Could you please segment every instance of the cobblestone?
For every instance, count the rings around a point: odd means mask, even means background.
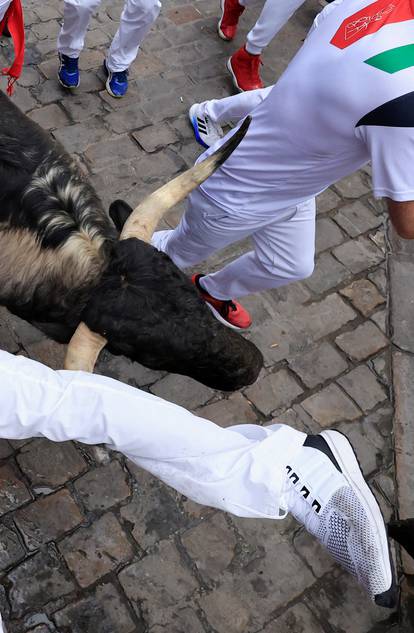
[[[363,314],[363,316],[368,316],[376,307],[384,302],[384,298],[378,291],[374,284],[365,279],[361,279],[354,282],[340,291],[341,295],[348,298],[352,302],[353,306]]]
[[[387,339],[377,327],[372,323],[366,322],[353,330],[340,335],[336,339],[337,344],[348,356],[354,360],[359,361],[363,360],[372,355],[377,353],[387,345]]]
[[[297,604],[289,609],[278,618],[272,622],[263,629],[263,633],[290,633],[321,633],[322,631],[320,624],[314,617],[308,608],[302,604]]]
[[[126,480],[126,475],[118,461],[114,461],[107,465],[102,467],[88,472],[77,480],[74,485],[76,491],[88,511],[107,509],[119,503],[129,497],[131,493],[129,486]]]
[[[294,378],[290,374],[287,370],[283,369],[275,373],[264,377],[261,381],[246,389],[245,393],[260,411],[267,415],[283,406],[287,406],[300,395],[304,392]]]
[[[9,465],[0,466],[0,480],[1,484],[0,489],[0,513],[3,514],[15,509],[31,499],[29,491],[14,469]]]
[[[151,392],[160,397],[190,409],[194,409],[204,404],[214,396],[214,391],[207,387],[196,382],[189,378],[182,376],[168,375],[151,387]]]
[[[338,261],[328,252],[324,252],[317,258],[315,269],[311,277],[305,281],[307,287],[314,293],[321,294],[333,288],[342,282],[348,279],[351,275],[350,271]]]
[[[58,546],[68,566],[72,571],[81,587],[87,587],[110,571],[116,568],[119,563],[127,561],[133,554],[132,548],[116,518],[111,514],[106,514],[88,528],[84,527],[79,528],[74,534],[62,540]]]
[[[346,370],[348,366],[347,362],[343,358],[330,343],[322,342],[318,347],[303,354],[300,354],[289,362],[290,367],[301,379],[309,388],[313,388],[329,379],[332,379]]]
[[[316,225],[316,254],[338,245],[344,241],[344,237],[340,229],[331,219],[324,217],[325,218],[318,219]]]
[[[214,422],[220,426],[227,427],[235,424],[248,423],[257,423],[257,416],[250,402],[240,393],[236,393],[227,398],[208,405],[197,410],[198,415]]]
[[[86,467],[86,463],[73,444],[69,442],[55,443],[49,441],[45,439],[37,439],[22,448],[17,458],[19,465],[33,486],[49,486],[53,488],[60,486],[81,473]]]
[[[56,539],[72,529],[82,522],[83,518],[75,502],[67,490],[62,490],[58,492],[37,500],[15,513],[14,520],[22,535],[29,550],[34,550],[43,544]]]
[[[337,385],[331,384],[305,400],[301,403],[306,412],[317,422],[324,427],[329,427],[342,420],[356,420],[361,414],[359,410],[353,403],[341,390]]]
[[[364,237],[351,241],[346,242],[335,248],[333,251],[334,256],[353,273],[356,274],[380,263],[383,259],[383,254],[371,241]]]
[[[347,374],[339,378],[338,382],[345,390],[348,394],[358,405],[363,411],[368,411],[387,398],[387,394],[376,379],[375,375],[371,372],[369,368],[364,365],[356,368]]]
[[[25,550],[16,532],[10,529],[4,525],[0,525],[0,568],[2,571],[15,564],[25,557]]]
[[[361,234],[378,227],[381,223],[381,219],[377,216],[360,201],[357,201],[341,208],[335,216],[335,220],[350,237],[356,237]]]

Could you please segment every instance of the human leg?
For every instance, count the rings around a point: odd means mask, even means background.
[[[251,236],[256,249],[241,256],[217,272],[205,276],[202,281],[202,286],[209,294],[220,299],[227,299],[231,297],[239,297],[284,285],[308,277],[313,272],[315,232],[315,201],[312,199],[298,205],[294,208],[285,210],[276,221],[260,229]]]
[[[57,46],[59,53],[70,58],[78,58],[84,46],[84,42],[90,18],[95,9],[99,6],[101,0],[65,0],[64,5],[64,20],[58,37]]]
[[[247,35],[245,49],[251,54],[256,55],[260,55],[264,49],[287,22],[296,10],[303,4],[304,0],[266,0],[260,15],[254,26]],[[247,0],[243,0],[245,4]]]
[[[128,69],[137,56],[140,45],[158,16],[161,8],[161,2],[158,0],[126,0],[121,16],[119,28],[111,44],[107,57],[107,66],[110,71],[115,72],[120,72]]]
[[[344,436],[334,431],[325,431],[316,436],[309,436],[283,425],[260,426],[248,425],[223,428],[149,394],[105,377],[78,372],[54,371],[28,359],[0,352],[0,438],[13,439],[45,437],[54,441],[76,440],[87,444],[106,443],[194,501],[229,511],[238,516],[280,519],[289,511],[323,544],[334,558],[356,577],[376,603],[385,606],[394,606],[393,576],[384,523],[378,506],[364,479],[351,446]]]

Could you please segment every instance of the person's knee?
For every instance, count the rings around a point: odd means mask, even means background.
[[[313,274],[314,270],[314,256],[310,257],[306,257],[300,258],[295,262],[293,267],[294,277],[297,281],[305,279],[309,277]]]
[[[259,256],[260,263],[269,275],[286,282],[300,281],[311,276],[314,270],[314,257],[313,253],[305,254],[297,254],[295,258],[287,260],[277,257]]]

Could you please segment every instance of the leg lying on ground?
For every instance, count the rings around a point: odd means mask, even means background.
[[[309,436],[284,425],[273,425],[266,428],[255,425],[243,425],[224,429],[177,406],[108,378],[77,372],[54,371],[31,360],[0,352],[0,438],[15,439],[43,436],[54,441],[76,440],[89,444],[106,443],[177,490],[195,501],[247,517],[283,518],[290,511],[325,546],[333,557],[357,578],[377,604],[393,607],[395,600],[392,572],[384,523],[378,506],[363,477],[350,444],[344,436],[334,431],[325,431],[319,436]]]

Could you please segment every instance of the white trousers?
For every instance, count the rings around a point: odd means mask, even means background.
[[[235,260],[217,272],[204,276],[200,283],[212,296],[223,300],[239,297],[288,284],[310,276],[314,268],[316,204],[314,198],[283,208],[273,202],[273,193],[271,189],[264,195],[259,182],[248,210],[244,209],[241,217],[237,212],[244,198],[233,191],[229,194],[226,188],[226,173],[231,170],[225,163],[220,180],[220,191],[214,190],[214,197],[208,195],[210,178],[201,188],[194,190],[188,198],[186,210],[177,228],[171,231],[160,231],[153,234],[152,245],[169,255],[176,265],[181,268],[192,266],[204,260],[213,253],[248,236],[253,241],[254,249]],[[264,101],[273,87],[269,87],[242,93],[218,100],[213,100],[200,104],[204,111],[213,121],[223,124],[240,120],[250,113],[254,116],[254,109]],[[267,210],[263,214],[264,203]]]
[[[0,21],[2,20],[4,16],[12,1],[13,0],[0,0]],[[0,633],[1,633],[1,629],[0,628]],[[1,627],[1,623],[0,621],[0,625]]]
[[[160,12],[161,4],[159,0],[126,0],[120,19],[120,24],[109,49],[106,62],[109,69],[113,72],[119,72],[127,69],[135,59],[138,53],[139,47]],[[64,21],[58,37],[57,47],[59,52],[73,58],[79,57],[84,46],[84,42],[90,18],[99,5],[101,0],[64,0]]]
[[[260,54],[262,51],[270,42],[304,1],[305,0],[266,0],[261,13],[256,23],[247,36],[246,43],[246,50],[252,54]],[[239,0],[241,5],[246,7],[257,4],[258,0]]]
[[[55,441],[75,440],[88,444],[104,443],[121,452],[135,463],[196,502],[221,509],[243,517],[283,518],[287,511],[283,493],[287,465],[301,449],[306,435],[287,426],[275,424],[265,428],[255,425],[243,425],[224,428],[152,395],[106,377],[80,372],[54,371],[32,360],[0,351],[0,437],[7,439],[19,439],[42,437]]]

